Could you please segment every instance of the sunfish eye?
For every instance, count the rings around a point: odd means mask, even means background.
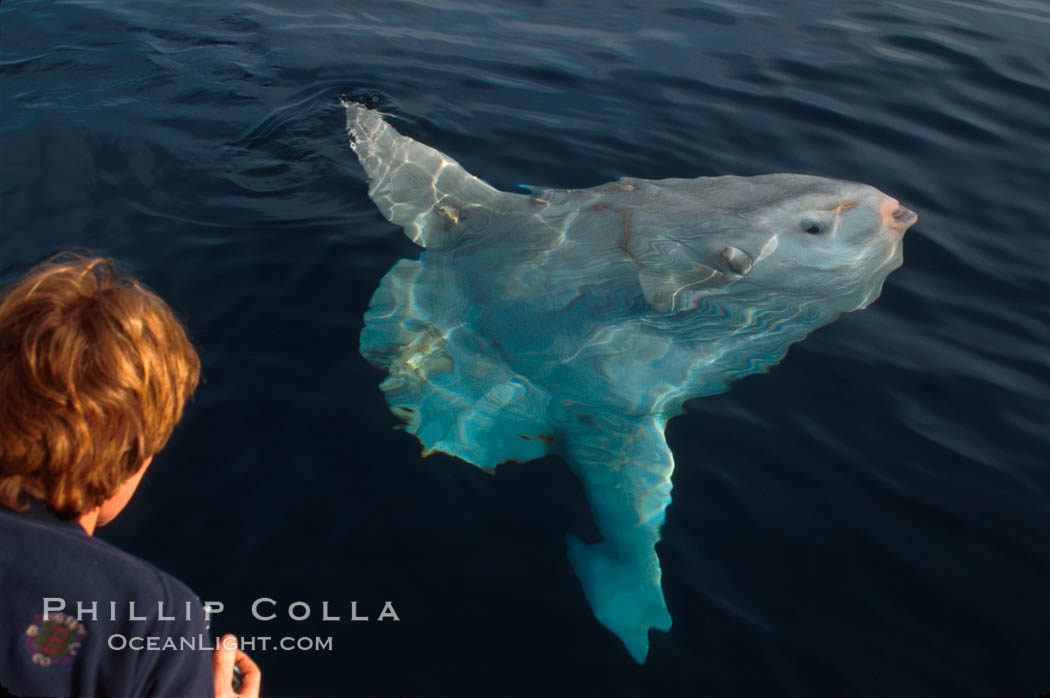
[[[824,224],[822,221],[814,219],[804,219],[801,223],[800,227],[805,232],[812,235],[818,235],[824,231]]]

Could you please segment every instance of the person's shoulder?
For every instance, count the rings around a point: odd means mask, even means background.
[[[173,575],[163,570],[154,564],[124,550],[109,542],[92,536],[91,541],[99,560],[103,560],[109,575],[120,578],[114,580],[118,585],[123,584],[137,587],[140,593],[152,599],[162,600],[181,606],[188,601],[195,605],[199,604],[198,596],[184,583]]]
[[[88,536],[75,522],[64,522],[37,510],[17,512],[0,508],[0,561],[13,572],[18,569],[24,577],[41,580],[50,579],[70,593],[77,591],[87,595],[82,598],[99,598],[98,594],[120,599],[150,599],[153,606],[158,600],[176,603],[190,601],[196,603],[198,598],[185,584],[153,564],[97,537]]]
[[[121,694],[179,696],[207,695],[211,689],[210,652],[206,652],[207,624],[201,603],[188,586],[155,565],[98,538],[89,536],[76,522],[64,521],[38,507],[24,512],[0,511],[0,627],[0,655],[12,660],[0,668],[0,678],[28,691],[67,695]],[[19,683],[20,671],[39,672],[39,661],[48,665],[77,667],[75,671],[52,671],[46,676],[48,691],[39,691],[40,682]],[[25,640],[45,631],[57,638],[50,654]],[[131,642],[147,642],[156,647],[174,646],[178,651],[136,651]],[[60,644],[72,629],[76,634],[76,644]],[[117,650],[110,642],[123,641],[129,649]]]

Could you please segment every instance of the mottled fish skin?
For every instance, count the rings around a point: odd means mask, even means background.
[[[402,260],[385,276],[366,313],[361,354],[390,375],[380,384],[392,409],[429,452],[444,451],[488,470],[507,460],[527,461],[553,452],[563,457],[582,482],[603,540],[590,545],[568,535],[568,555],[597,618],[621,639],[636,662],[645,662],[650,628],[669,630],[671,623],[660,586],[661,573],[655,547],[670,499],[673,457],[664,437],[666,421],[681,412],[684,400],[725,391],[733,379],[762,371],[781,360],[790,345],[844,313],[865,307],[879,296],[885,277],[902,263],[901,238],[917,217],[892,198],[865,184],[794,174],[654,180],[624,179],[586,190],[535,189],[528,195],[500,192],[467,172],[448,156],[400,134],[376,112],[344,100],[351,143],[369,179],[369,195],[383,214],[425,250],[418,261]]]

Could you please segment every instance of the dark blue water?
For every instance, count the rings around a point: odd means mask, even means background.
[[[203,357],[205,379],[183,422],[125,514],[101,535],[179,575],[205,598],[225,603],[214,629],[248,635],[333,637],[332,651],[256,652],[268,694],[505,693],[752,696],[1034,696],[1050,690],[1050,263],[1050,8],[1039,0],[783,2],[430,2],[265,0],[253,3],[8,0],[0,6],[0,275],[6,280],[59,249],[86,248],[115,256],[172,302],[188,323]],[[617,178],[802,172],[861,181],[878,187],[921,214],[905,241],[905,261],[876,304],[810,336],[769,374],[745,379],[724,395],[695,401],[668,429],[678,468],[660,554],[673,629],[654,634],[648,663],[640,667],[593,617],[564,553],[564,534],[596,535],[581,488],[557,458],[502,467],[495,478],[442,454],[422,459],[415,439],[397,430],[377,385],[381,377],[356,351],[364,311],[379,280],[396,260],[419,253],[368,201],[362,172],[347,146],[338,94],[357,90],[381,102],[403,132],[438,148],[499,188],[524,183],[583,188]],[[310,620],[254,621],[248,607],[259,596],[313,604]],[[373,622],[386,599],[394,602],[400,622]],[[344,618],[340,624],[318,620],[323,599]],[[373,623],[348,623],[351,600]]]

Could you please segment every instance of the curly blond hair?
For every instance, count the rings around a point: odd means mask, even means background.
[[[0,301],[0,505],[17,510],[25,509],[29,498],[41,500],[60,517],[73,519],[100,505],[151,456],[162,449],[182,414],[183,406],[198,384],[201,363],[184,329],[166,303],[137,280],[117,272],[111,260],[66,254],[37,265],[4,291]]]

